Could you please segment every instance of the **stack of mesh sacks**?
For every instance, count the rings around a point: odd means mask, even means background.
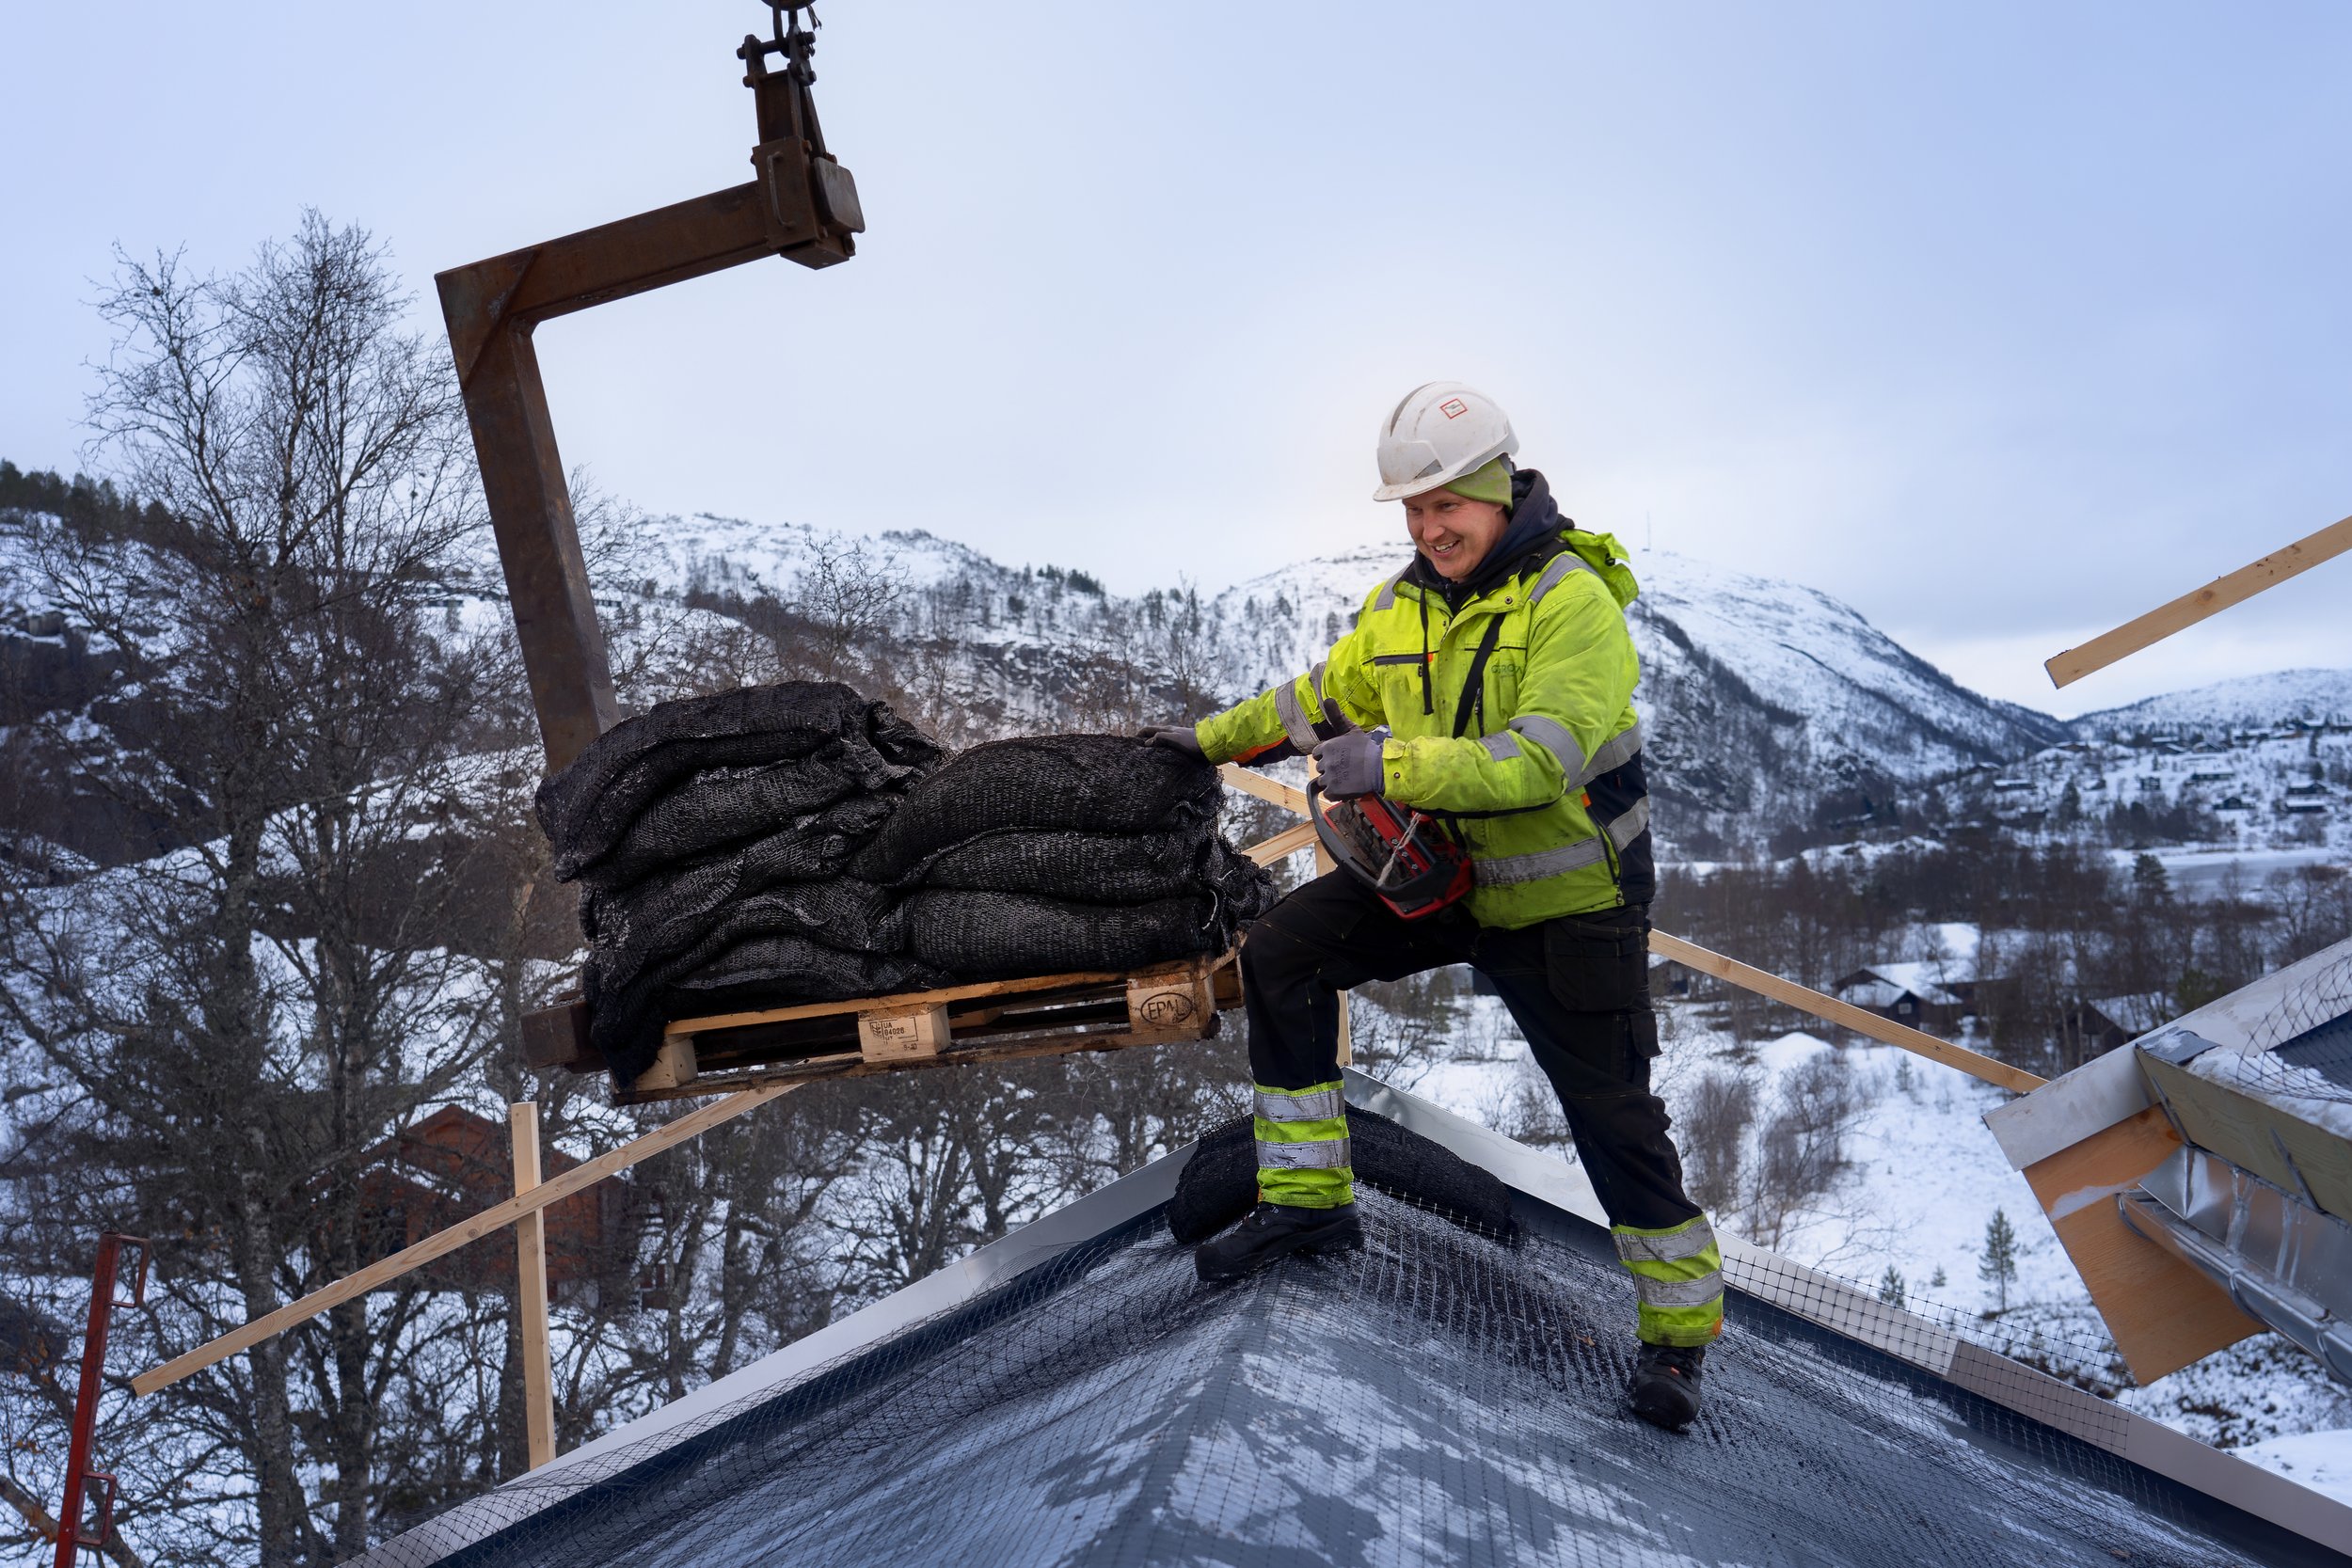
[[[905,789],[941,760],[943,750],[887,708],[840,684],[787,683],[664,704],[612,728],[539,790],[538,814],[554,846],[556,876],[582,883],[581,924],[591,944],[584,978],[593,1042],[618,1082],[630,1082],[652,1062],[664,1018],[876,994],[929,984],[934,978],[905,954],[896,899],[883,889],[843,874],[854,854],[889,817]]]
[[[1242,925],[1264,912],[1276,895],[1268,874],[1232,849],[1216,831],[1222,791],[1215,768],[1170,750],[1115,736],[1065,735],[992,742],[966,751],[916,785],[850,865],[852,878],[904,892],[905,938],[913,957],[929,968],[970,980],[1073,971],[1123,970],[1226,949]]]
[[[943,750],[888,709],[838,684],[787,683],[662,705],[611,730],[539,790],[538,806],[561,879],[580,881],[591,1039],[618,1083],[628,1084],[653,1061],[664,1020],[808,1002],[845,1000],[975,980],[1081,970],[1122,970],[1223,950],[1275,897],[1270,879],[1216,833],[1219,787],[1214,768],[1168,750],[1113,736],[1060,736],[987,743],[942,764]]]

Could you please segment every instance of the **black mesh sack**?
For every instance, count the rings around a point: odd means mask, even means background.
[[[628,827],[617,843],[580,872],[583,877],[608,886],[627,884],[701,859],[722,848],[772,832],[779,824],[801,818],[851,797],[880,795],[914,779],[916,769],[889,762],[864,739],[830,741],[807,757],[756,767],[709,768],[688,776],[648,805]],[[859,829],[861,834],[879,825],[885,812],[877,812]]]
[[[904,955],[848,953],[787,933],[747,938],[701,968],[670,983],[660,1002],[664,1017],[686,1018],[723,1012],[870,997],[946,984],[946,979]]]
[[[1145,902],[1208,892],[1232,906],[1232,918],[1244,923],[1263,915],[1278,896],[1270,874],[1235,852],[1206,823],[1165,832],[1129,835],[1069,832],[1009,832],[970,840],[939,855],[922,876],[927,887],[1028,894],[1060,902],[1115,905]]]
[[[1221,837],[1212,839],[1200,871],[1200,882],[1219,902],[1219,916],[1229,942],[1240,927],[1267,914],[1280,895],[1270,871],[1236,850]]]
[[[606,885],[599,867],[581,879],[588,890],[582,900],[582,926],[593,941],[619,940],[642,946],[658,944],[647,939],[618,935],[626,927],[672,924],[781,882],[817,880],[842,874],[860,847],[889,815],[898,798],[888,795],[856,796],[706,860],[619,886]],[[675,946],[691,938],[672,938],[666,944]]]
[[[943,753],[938,746],[886,707],[838,683],[787,682],[663,704],[606,732],[537,792],[538,816],[556,849],[555,870],[567,879],[614,847],[642,811],[681,780],[703,769],[757,767],[807,757],[833,741],[864,741],[890,764],[920,769],[934,765]]]
[[[1084,971],[1131,969],[1224,950],[1232,933],[1215,898],[1202,895],[1121,907],[1067,903],[1024,895],[924,888],[910,896],[906,905],[909,951],[925,964],[962,978],[978,979]]]
[[[889,951],[903,946],[903,917],[896,895],[851,878],[832,878],[814,881],[787,881],[717,905],[691,917],[661,922],[634,920],[604,927],[611,934],[597,945],[610,950],[633,949],[647,961],[700,950],[705,954],[755,933],[773,931],[803,934],[848,951]]]
[[[1200,872],[1216,836],[1208,823],[1156,833],[1117,834],[1067,832],[1009,832],[969,840],[940,854],[922,876],[924,886],[1036,895],[1058,900],[1119,905],[1183,895],[1199,890]]]
[[[723,905],[691,946],[661,949],[605,942],[592,947],[582,974],[591,1021],[591,1040],[617,1080],[625,1085],[649,1065],[659,1046],[660,1023],[667,1015],[669,990],[723,963],[739,948],[765,941],[824,946],[825,954],[801,955],[798,945],[783,949],[794,961],[761,973],[780,994],[798,982],[807,987],[789,1001],[834,1000],[876,992],[838,989],[890,978],[878,965],[903,946],[903,917],[893,895],[847,878],[809,883],[788,883]]]
[[[1492,1174],[1384,1117],[1352,1105],[1347,1108],[1352,1171],[1357,1181],[1433,1211],[1485,1235],[1514,1243],[1520,1235],[1507,1189]],[[1196,1245],[1238,1221],[1256,1203],[1258,1171],[1252,1118],[1241,1117],[1201,1136],[1165,1209],[1170,1232],[1180,1244]]]
[[[1216,820],[1221,790],[1215,768],[1181,752],[1129,737],[1073,734],[992,742],[967,750],[912,787],[893,818],[856,861],[853,872],[864,879],[902,887],[917,879],[942,852],[976,838],[1011,832],[1072,832],[1118,834],[1159,832]]]

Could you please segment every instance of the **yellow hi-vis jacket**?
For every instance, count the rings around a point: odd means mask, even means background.
[[[1195,733],[1210,761],[1263,759],[1269,752],[1311,749],[1327,698],[1359,727],[1389,726],[1383,752],[1383,794],[1394,803],[1455,816],[1477,871],[1468,911],[1482,925],[1508,928],[1649,899],[1654,888],[1640,723],[1630,700],[1640,669],[1624,613],[1639,590],[1613,537],[1564,527],[1558,551],[1536,550],[1520,570],[1450,609],[1443,594],[1397,575],[1370,594],[1354,627],[1314,670],[1199,723]],[[1488,652],[1474,688],[1470,679],[1483,643]]]

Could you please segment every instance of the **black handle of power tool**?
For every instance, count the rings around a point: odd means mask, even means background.
[[[1315,830],[1318,841],[1334,861],[1376,892],[1378,887],[1376,874],[1363,863],[1359,848],[1343,838],[1329,824],[1319,803],[1328,800],[1318,777],[1310,777],[1307,788],[1308,816]]]

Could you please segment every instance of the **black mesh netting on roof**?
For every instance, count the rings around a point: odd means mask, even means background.
[[[1800,1564],[1814,1568],[2054,1568],[2334,1561],[2329,1554],[2053,1429],[1735,1291],[1727,1333],[1708,1356],[1705,1415],[1690,1434],[1668,1435],[1625,1414],[1630,1292],[1598,1229],[1528,1205],[1528,1237],[1514,1249],[1378,1192],[1362,1193],[1369,1246],[1336,1258],[1294,1258],[1234,1286],[1202,1287],[1157,1209],[937,1318],[675,1432],[477,1501],[512,1523],[456,1553],[396,1540],[370,1560],[385,1568],[445,1561],[471,1568],[739,1568],[962,1563],[1104,1565]]]
[[[2338,1105],[2352,1101],[2352,941],[2318,954],[2280,992],[2250,1027],[2248,1053],[2216,1053],[2199,1060],[2199,1070],[2212,1073],[2241,1088],[2284,1101],[2308,1101]]]

